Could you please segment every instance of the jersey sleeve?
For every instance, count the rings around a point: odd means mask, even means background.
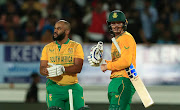
[[[47,49],[47,47],[45,46],[42,51],[41,56],[41,60],[48,60]]]
[[[78,44],[76,50],[75,49],[75,54],[74,58],[80,58],[84,60],[84,54],[83,49],[81,45],[82,44]]]
[[[132,49],[135,49],[134,46],[136,44],[134,40],[134,39],[129,36],[126,36],[122,38],[118,44],[121,50],[121,56],[122,57],[118,58],[118,60],[111,62],[113,61],[107,62],[107,69],[109,70],[113,70],[111,71],[116,70],[121,70],[126,68],[130,66],[132,62],[133,54],[134,50]]]
[[[106,60],[104,61],[108,64],[110,62],[112,62],[112,60]]]

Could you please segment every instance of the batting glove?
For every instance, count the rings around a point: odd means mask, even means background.
[[[88,60],[90,65],[96,67],[97,67],[103,64],[107,64],[105,60],[106,59],[101,59],[101,61],[97,61],[100,63],[97,63],[93,62],[91,56],[88,56]]]
[[[54,77],[62,75],[65,71],[65,70],[64,66],[60,65],[56,65],[52,63],[48,63],[49,66],[51,66],[47,68],[49,75],[48,73],[49,76],[47,77]]]
[[[103,51],[103,42],[99,41],[101,42],[97,42],[99,43],[91,48],[90,56],[87,57],[90,65],[93,66],[97,67],[98,66],[99,66],[103,63],[105,63],[105,60],[102,59]]]

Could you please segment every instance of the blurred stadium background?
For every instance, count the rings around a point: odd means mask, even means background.
[[[60,19],[64,19],[70,22],[72,27],[70,38],[82,44],[85,54],[85,58],[82,72],[78,75],[79,79],[79,83],[83,86],[86,104],[90,106],[92,110],[108,110],[107,87],[108,87],[110,72],[102,73],[99,68],[93,68],[89,66],[86,58],[89,53],[91,47],[100,40],[104,42],[104,58],[110,59],[111,37],[107,31],[106,22],[106,18],[109,12],[116,9],[122,10],[127,17],[129,23],[128,26],[128,30],[134,37],[137,43],[137,71],[142,79],[151,95],[154,100],[155,104],[146,110],[180,110],[180,53],[180,0],[0,0],[0,79],[0,110],[46,110],[47,108],[45,101],[46,93],[45,84],[46,78],[41,76],[41,80],[38,86],[38,98],[39,102],[35,103],[25,103],[25,100],[28,89],[32,81],[30,76],[33,72],[37,72],[39,75],[39,63],[42,47],[47,43],[52,41],[54,23]],[[135,94],[132,103],[132,110],[145,110],[137,94]]]

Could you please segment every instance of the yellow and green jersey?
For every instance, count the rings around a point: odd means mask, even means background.
[[[127,72],[126,74],[125,68],[129,67],[131,64],[132,63],[136,69],[136,43],[132,35],[126,31],[124,33],[119,36],[116,36],[116,40],[121,50],[121,56],[119,53],[115,45],[113,44],[115,43],[112,43],[111,52],[112,61],[106,61],[107,63],[107,69],[112,71],[110,78],[125,77],[129,78]]]
[[[57,65],[61,65],[65,66],[65,67],[74,65],[74,58],[80,58],[84,60],[84,55],[83,50],[81,44],[78,43],[69,39],[67,39],[69,40],[65,43],[61,45],[58,44],[57,41],[52,42],[48,44],[43,48],[42,53],[41,60],[46,60],[50,63],[57,64]],[[73,84],[78,83],[78,81],[77,74],[72,74],[70,75],[68,74],[65,74],[55,77],[48,78],[50,79],[57,83],[59,85],[69,85]]]

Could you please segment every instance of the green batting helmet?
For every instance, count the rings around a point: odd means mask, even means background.
[[[128,22],[125,15],[122,11],[116,10],[115,10],[110,13],[107,21],[107,22],[109,26],[111,22],[114,22],[119,21],[124,23],[124,29],[126,30]]]

